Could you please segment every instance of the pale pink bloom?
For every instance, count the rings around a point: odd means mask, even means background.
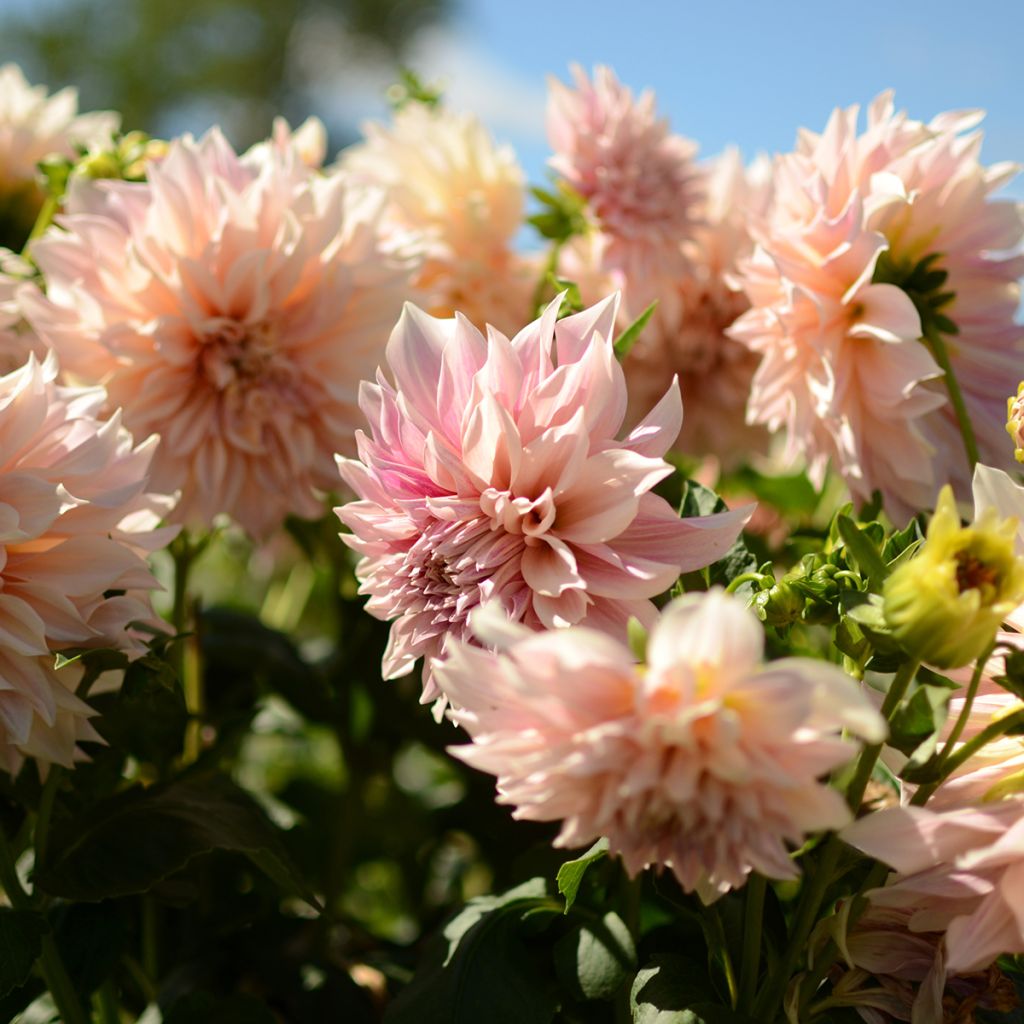
[[[599,250],[597,262],[603,271],[626,269],[635,276],[651,269],[685,266],[680,243],[693,234],[703,182],[695,161],[696,143],[671,133],[665,120],[656,117],[654,94],[647,90],[635,99],[631,90],[620,84],[610,67],[596,67],[592,82],[580,66],[572,66],[573,87],[549,78],[548,137],[554,153],[549,166],[584,199]]]
[[[449,749],[468,764],[496,775],[500,802],[514,805],[517,819],[564,822],[555,845],[574,848],[605,836],[632,875],[653,864],[670,868],[687,891],[699,889],[706,899],[743,885],[752,870],[773,878],[792,879],[799,873],[789,852],[811,833],[843,826],[851,815],[841,794],[818,780],[857,754],[858,744],[840,736],[844,729],[873,741],[884,737],[885,725],[850,678],[829,663],[797,658],[763,662],[764,630],[741,600],[715,590],[678,599],[666,607],[650,634],[647,668],[636,665],[626,645],[584,627],[532,634],[520,626],[479,616],[474,620],[482,641],[502,650],[497,654],[465,644],[454,645],[434,673],[451,704],[450,716],[468,731],[473,743]]]
[[[385,226],[397,245],[417,253],[420,265],[414,279],[418,303],[434,316],[451,317],[457,310],[482,329],[488,323],[509,334],[532,312],[531,302],[538,272],[535,259],[520,254],[515,239],[524,222],[524,174],[510,146],[497,146],[477,117],[411,102],[396,113],[391,125],[368,123],[364,126],[366,141],[347,150],[340,165],[360,183],[381,188],[386,193]]]
[[[649,599],[669,589],[680,573],[714,562],[732,545],[751,509],[683,520],[651,488],[673,471],[662,456],[678,432],[682,409],[675,385],[625,440],[617,440],[626,407],[625,381],[611,346],[618,299],[614,297],[557,323],[558,299],[510,341],[492,327],[485,338],[467,319],[437,320],[408,304],[386,347],[393,384],[379,374],[376,384],[365,383],[361,399],[373,436],[359,436],[359,460],[339,460],[342,477],[362,499],[339,508],[338,515],[353,533],[342,538],[363,557],[357,568],[368,610],[379,619],[394,620],[382,671],[387,679],[410,672],[416,659],[443,656],[451,640],[468,638],[467,615],[483,600],[497,599],[510,617],[538,629],[582,623],[623,635],[630,615],[650,623],[655,611]],[[427,677],[423,700],[434,699],[438,689]]]
[[[308,117],[294,132],[284,117],[276,117],[273,122],[272,132],[270,138],[253,146],[247,153],[247,158],[251,161],[273,160],[275,156],[285,156],[290,149],[307,166],[318,169],[322,167],[327,151],[327,136],[325,127],[318,117]]]
[[[981,805],[952,807],[939,811],[916,807],[892,807],[870,814],[847,827],[842,834],[847,842],[896,870],[886,885],[867,894],[875,906],[909,910],[908,927],[913,932],[942,932],[945,936],[945,964],[950,973],[966,973],[986,969],[999,955],[1024,953],[1024,798],[1019,796]]]
[[[42,193],[36,183],[38,162],[49,156],[74,157],[79,146],[89,149],[109,144],[119,124],[119,115],[108,111],[78,115],[77,90],[67,87],[50,96],[45,86],[30,86],[19,66],[9,63],[0,67],[0,196],[8,203],[16,193],[24,208],[22,212],[23,227],[30,228],[42,201]]]
[[[154,623],[148,592],[158,587],[146,564],[145,553],[168,542],[174,530],[155,530],[163,505],[143,492],[156,438],[135,447],[118,414],[106,420],[98,417],[106,398],[101,389],[70,388],[56,385],[57,365],[52,355],[41,365],[32,357],[24,367],[0,379],[0,619],[0,767],[15,773],[25,757],[68,766],[81,757],[77,743],[98,738],[87,721],[94,712],[74,693],[81,669],[74,665],[55,670],[52,651],[85,647],[115,647],[136,655],[145,649],[133,622]]]
[[[1024,487],[1017,483],[1004,471],[979,463],[975,469],[972,484],[974,507],[974,519],[979,519],[987,509],[993,509],[1001,519],[1016,518],[1018,525],[1015,547],[1018,557],[1024,557]],[[1024,632],[1024,604],[1006,620],[1018,633]]]
[[[66,372],[107,385],[111,406],[122,406],[126,425],[138,434],[159,433],[162,440],[154,458],[152,485],[163,492],[182,491],[175,520],[201,526],[225,512],[256,537],[268,534],[290,513],[315,518],[322,510],[314,491],[336,486],[333,453],[353,450],[359,381],[375,368],[407,287],[407,271],[384,252],[377,227],[378,203],[337,174],[322,175],[306,167],[295,144],[269,145],[239,158],[216,128],[197,141],[189,135],[172,142],[164,160],[150,167],[148,183],[74,180],[59,226],[34,244],[32,252],[47,281],[47,297],[23,302],[32,327],[59,352]]]
[[[804,454],[817,481],[830,459],[857,498],[867,499],[878,488],[897,518],[927,506],[939,485],[950,480],[963,498],[969,489],[968,467],[941,372],[921,338],[921,316],[907,293],[895,284],[872,282],[881,255],[903,274],[930,254],[940,255],[933,267],[949,273],[940,291],[956,292],[956,299],[941,309],[960,329],[947,343],[985,461],[1005,465],[1009,457],[1004,432],[1006,381],[1017,379],[1024,329],[1015,322],[1022,257],[1009,255],[1024,235],[1024,223],[1016,204],[990,197],[1014,172],[1007,164],[987,168],[978,161],[981,133],[962,134],[979,121],[977,113],[942,114],[926,126],[894,111],[891,93],[883,93],[869,106],[866,130],[857,135],[857,107],[835,111],[822,136],[802,130],[795,152],[777,158],[770,209],[752,228],[760,247],[743,266],[742,282],[753,307],[730,332],[762,357],[749,406],[750,421],[786,431],[790,455]]]
[[[767,167],[759,163],[746,170],[734,148],[702,167],[705,195],[697,207],[700,222],[684,245],[688,265],[682,270],[670,264],[653,275],[616,275],[623,290],[625,317],[633,320],[654,300],[658,305],[624,363],[631,410],[646,408],[662,393],[675,374],[679,377],[686,416],[675,448],[692,455],[713,455],[728,465],[744,461],[767,446],[767,434],[763,427],[746,424],[746,407],[759,357],[724,332],[750,305],[733,278],[738,259],[749,256],[753,247],[748,228],[749,218],[765,206],[770,192]]]
[[[6,249],[0,248],[0,375],[9,373],[23,365],[32,353],[44,357],[46,346],[42,344],[25,322],[18,296],[25,288],[35,292],[35,285],[31,283],[34,273],[33,268],[22,258]]]

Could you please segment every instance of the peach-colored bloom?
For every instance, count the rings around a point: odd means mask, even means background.
[[[788,845],[800,845],[809,833],[843,826],[851,815],[840,793],[818,780],[857,754],[857,744],[841,737],[844,728],[873,741],[884,736],[884,723],[850,678],[829,663],[797,658],[763,663],[763,627],[740,600],[718,590],[679,598],[666,607],[650,635],[647,669],[637,666],[625,645],[583,627],[533,634],[518,625],[476,616],[481,641],[503,649],[499,654],[456,643],[434,673],[451,704],[450,716],[470,733],[473,743],[449,749],[455,756],[498,777],[499,802],[514,805],[516,818],[563,822],[556,846],[575,847],[605,836],[633,874],[652,864],[670,867],[684,887],[709,897],[743,885],[751,870],[782,880],[798,875]]]
[[[857,135],[857,107],[835,111],[822,135],[801,131],[796,151],[776,159],[772,202],[753,230],[760,247],[743,266],[743,284],[753,307],[730,333],[762,356],[748,412],[752,421],[786,431],[790,454],[804,453],[817,480],[830,459],[857,497],[866,499],[878,488],[897,518],[927,506],[939,485],[949,480],[964,498],[971,484],[954,415],[939,368],[921,339],[921,315],[904,286],[920,261],[933,256],[929,269],[948,274],[919,280],[921,303],[935,301],[960,330],[946,342],[986,462],[1005,465],[1005,382],[1017,378],[1024,328],[1015,323],[1022,257],[1009,255],[1024,235],[1024,222],[1014,202],[992,200],[990,195],[1014,173],[1006,164],[987,168],[979,162],[980,133],[963,134],[980,120],[975,113],[943,114],[926,125],[894,112],[891,94],[883,93],[869,106],[866,130]],[[956,293],[950,302],[939,301],[944,292]]]
[[[842,834],[847,842],[896,869],[888,884],[867,894],[875,906],[912,910],[907,923],[911,932],[943,932],[945,936],[945,962],[949,973],[967,973],[984,969],[1001,955],[1024,953],[1024,824],[1024,797],[1019,796],[982,805],[952,807],[939,811],[916,807],[890,807],[866,816],[846,828]]]
[[[89,148],[109,143],[119,124],[119,116],[109,111],[79,115],[77,111],[77,91],[69,87],[49,96],[45,86],[30,86],[19,66],[9,63],[0,67],[0,201],[4,223],[0,225],[0,242],[20,246],[31,229],[43,200],[43,194],[37,183],[37,163],[49,156],[73,157],[78,146]]]
[[[573,88],[549,78],[548,135],[554,154],[549,163],[556,173],[584,199],[600,251],[596,262],[603,271],[626,269],[636,277],[647,269],[681,267],[685,264],[680,245],[694,232],[702,178],[695,162],[696,143],[671,133],[666,122],[656,117],[654,95],[647,90],[635,99],[630,89],[621,85],[609,67],[596,67],[592,82],[580,66],[572,66]]]
[[[753,245],[748,229],[749,218],[765,206],[769,193],[768,169],[760,162],[745,170],[737,150],[729,150],[703,167],[704,197],[696,208],[700,221],[682,247],[688,258],[685,270],[670,264],[653,275],[616,275],[623,290],[625,317],[634,320],[653,300],[658,302],[653,314],[624,363],[630,397],[630,411],[647,407],[663,391],[674,374],[679,376],[686,415],[675,448],[692,455],[713,455],[726,464],[741,462],[767,446],[765,428],[746,424],[746,407],[759,357],[724,332],[750,305],[732,277],[739,259],[750,255]]]
[[[680,572],[712,563],[732,545],[750,509],[683,520],[650,488],[673,471],[661,457],[678,432],[682,410],[676,386],[625,440],[616,440],[626,408],[625,382],[611,345],[618,299],[614,297],[557,323],[558,299],[510,341],[491,327],[486,338],[463,317],[440,321],[408,305],[386,349],[394,386],[379,374],[377,384],[365,384],[361,400],[373,437],[359,436],[360,461],[340,459],[341,475],[362,499],[337,511],[352,533],[342,538],[363,556],[357,569],[371,614],[394,622],[383,670],[388,679],[407,673],[419,657],[442,656],[452,640],[467,637],[467,615],[481,601],[496,598],[511,617],[538,629],[582,623],[623,634],[630,615],[649,622],[655,610],[649,599],[669,589]],[[427,677],[423,700],[434,699],[438,690]]]
[[[418,303],[432,315],[450,318],[458,310],[480,328],[489,323],[510,334],[532,312],[531,301],[537,274],[536,261],[519,253],[514,240],[524,221],[524,174],[510,146],[497,146],[476,117],[412,102],[397,112],[391,125],[365,124],[366,141],[345,152],[341,166],[359,182],[382,188],[387,196],[384,224],[396,242],[418,254],[420,265],[414,279]]]
[[[182,495],[173,517],[189,524],[205,524],[225,512],[254,535],[266,535],[289,513],[316,517],[322,508],[312,491],[335,486],[334,453],[353,449],[358,383],[374,369],[407,287],[407,272],[382,250],[376,200],[337,175],[321,175],[307,167],[296,144],[265,145],[255,154],[237,156],[216,128],[197,141],[189,135],[172,142],[164,160],[150,167],[148,183],[73,180],[64,217],[31,250],[47,281],[47,297],[23,303],[33,328],[60,353],[65,372],[107,385],[112,406],[122,406],[126,425],[136,433],[162,436],[153,464],[153,488]]]
[[[32,267],[22,258],[8,250],[0,248],[0,375],[9,373],[23,365],[31,353],[41,356],[45,355],[45,348],[25,322],[18,296],[21,291],[27,288],[34,291],[35,287],[30,281],[34,274]]]
[[[153,621],[147,592],[158,587],[145,562],[145,553],[168,542],[174,530],[155,530],[162,505],[143,492],[156,438],[135,447],[118,414],[105,421],[97,417],[105,398],[102,389],[67,388],[55,384],[57,365],[52,355],[41,365],[32,357],[24,367],[0,379],[0,640],[0,766],[14,773],[26,757],[68,766],[81,756],[77,742],[98,739],[87,720],[93,712],[74,692],[81,670],[73,665],[55,670],[52,651],[79,647],[116,647],[134,654],[145,650],[131,623]]]

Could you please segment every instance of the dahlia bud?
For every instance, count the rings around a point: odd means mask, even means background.
[[[1015,456],[1018,462],[1024,462],[1024,380],[1019,384],[1016,396],[1012,396],[1007,400],[1008,414],[1006,429],[1014,442],[1015,448]]]
[[[941,668],[960,667],[977,659],[991,642],[1003,621],[1024,599],[1024,561],[1015,556],[1014,543],[1017,526],[1016,518],[1001,519],[994,510],[987,510],[972,526],[962,527],[950,486],[943,487],[921,553],[895,570],[886,580],[883,590],[883,612],[893,635],[908,654]]]

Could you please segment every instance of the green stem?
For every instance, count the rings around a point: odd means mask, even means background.
[[[713,950],[720,954],[731,1006],[735,1008],[737,1004],[738,994],[737,980],[722,921],[717,906],[713,904],[706,908],[706,917],[709,924],[705,933]]]
[[[743,946],[738,993],[738,1009],[740,1013],[748,1012],[753,1005],[760,965],[764,907],[767,885],[766,879],[761,875],[755,873],[750,875],[745,894]]]
[[[41,207],[36,220],[22,250],[22,255],[26,255],[32,242],[41,236],[53,222],[54,217],[59,209],[60,199],[52,194],[48,194]]]
[[[979,456],[976,438],[961,390],[950,360],[948,349],[940,332],[933,327],[925,326],[925,340],[939,366],[944,372],[945,382],[963,441],[970,468],[972,473],[979,460]]]
[[[94,1009],[98,1017],[99,1024],[120,1024],[120,1012],[118,999],[112,983],[109,978],[100,988],[94,997]]]
[[[755,1003],[755,1019],[772,1020],[782,1000],[792,972],[804,952],[845,845],[834,832],[825,844],[820,861],[810,881],[801,894],[789,940],[781,961]],[[860,756],[854,775],[847,788],[847,803],[856,815],[882,749],[882,743],[864,748]],[[881,714],[888,721],[895,712],[915,676],[920,663],[914,659],[902,665],[893,679],[882,705]]]
[[[198,759],[201,748],[201,730],[203,706],[202,675],[196,638],[188,633],[195,620],[194,610],[190,603],[188,585],[189,574],[198,556],[206,545],[203,539],[194,542],[184,531],[172,544],[171,549],[174,565],[174,584],[171,622],[177,637],[171,648],[171,663],[180,680],[189,717],[186,729],[182,762],[187,766]]]
[[[82,1008],[73,985],[65,969],[52,933],[48,932],[42,936],[40,957],[38,963],[41,974],[53,998],[63,1024],[89,1024],[88,1018]],[[18,910],[35,911],[35,900],[26,892],[18,876],[14,856],[4,832],[0,827],[0,882],[12,906]]]
[[[734,593],[742,585],[747,582],[756,582],[760,583],[764,578],[763,574],[756,572],[745,572],[733,579],[726,588],[726,593]],[[772,583],[775,582],[773,578]]]
[[[49,769],[49,773],[41,795],[35,829],[35,842],[36,860],[38,864],[44,864],[47,858],[49,831],[53,808],[60,781],[61,767],[53,764]]]

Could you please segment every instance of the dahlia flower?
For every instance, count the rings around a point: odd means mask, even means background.
[[[118,414],[106,420],[98,418],[105,399],[102,389],[67,388],[56,384],[57,364],[52,354],[41,365],[32,356],[22,368],[0,379],[0,436],[3,452],[0,473],[0,766],[15,773],[25,757],[68,766],[81,757],[78,742],[99,739],[88,723],[92,710],[74,694],[81,670],[74,664],[55,670],[52,650],[87,647],[115,647],[136,655],[146,649],[131,624],[154,621],[147,592],[158,587],[146,564],[145,553],[167,542],[174,530],[154,530],[163,506],[143,491],[156,438],[135,447]]]
[[[8,63],[0,67],[0,242],[20,247],[29,233],[43,201],[43,194],[37,183],[37,163],[52,155],[73,157],[77,147],[93,148],[109,142],[119,123],[119,116],[111,111],[77,115],[77,91],[70,87],[49,96],[45,86],[30,86],[18,65]]]
[[[227,513],[253,535],[265,536],[289,513],[316,517],[322,508],[312,491],[335,486],[334,452],[352,450],[359,380],[376,366],[386,333],[397,318],[407,282],[407,271],[383,250],[377,227],[377,201],[336,174],[323,176],[307,167],[296,144],[273,144],[239,157],[215,128],[197,141],[188,135],[171,143],[166,157],[149,169],[148,183],[73,180],[60,226],[33,244],[32,254],[47,280],[47,293],[23,304],[32,327],[60,353],[64,369],[84,381],[103,383],[132,431],[162,436],[153,464],[153,489],[182,492],[173,518],[189,524],[206,525],[219,513]]]
[[[1016,394],[1007,399],[1007,419],[1006,428],[1014,444],[1014,456],[1017,462],[1024,462],[1024,380],[1018,386]]]
[[[524,174],[509,146],[497,146],[477,118],[411,102],[396,113],[392,125],[365,124],[366,141],[347,150],[342,161],[343,170],[359,182],[385,190],[385,229],[395,240],[418,254],[420,265],[414,279],[418,302],[434,316],[451,317],[457,310],[482,329],[486,323],[511,333],[532,310],[531,301],[538,270],[534,260],[518,253],[514,240],[524,221]]]
[[[599,263],[603,270],[624,269],[639,275],[651,264],[666,271],[684,266],[680,243],[694,232],[702,178],[695,163],[696,143],[671,133],[665,121],[656,117],[654,93],[646,91],[635,99],[631,91],[619,83],[610,67],[596,67],[592,82],[580,66],[572,66],[573,88],[549,78],[548,137],[554,153],[549,165],[584,200],[600,248]]]
[[[695,208],[700,220],[684,247],[688,265],[681,271],[670,263],[654,275],[615,275],[623,294],[626,319],[633,320],[654,300],[658,306],[624,362],[631,410],[648,407],[677,373],[687,414],[675,447],[690,454],[714,455],[727,464],[743,461],[766,447],[767,435],[763,428],[745,423],[746,407],[759,357],[724,332],[750,305],[732,277],[739,258],[748,256],[754,247],[748,231],[749,218],[765,206],[769,192],[767,170],[760,162],[745,170],[737,150],[729,150],[703,167],[704,198]]]
[[[20,257],[8,250],[0,248],[0,375],[11,372],[24,364],[31,352],[43,357],[45,349],[25,322],[18,296],[20,291],[27,288],[34,291],[35,286],[29,282],[34,273],[29,264]]]
[[[847,842],[896,870],[886,885],[868,892],[868,898],[874,906],[911,910],[907,925],[912,932],[944,932],[946,969],[953,974],[985,970],[999,955],[1024,953],[1024,922],[1019,914],[1024,902],[1024,796],[981,805],[952,807],[939,811],[915,807],[890,807],[864,817],[847,827],[841,835]]]
[[[534,634],[512,623],[475,618],[481,641],[502,649],[496,654],[459,642],[434,672],[451,705],[450,715],[474,741],[449,751],[472,766],[496,775],[500,802],[514,805],[517,819],[564,822],[555,845],[572,848],[605,836],[632,875],[653,864],[670,868],[687,891],[698,889],[705,898],[742,886],[751,870],[779,880],[797,876],[788,846],[801,844],[809,833],[846,825],[851,815],[840,793],[819,782],[820,777],[852,758],[859,747],[841,736],[844,728],[873,742],[883,738],[886,726],[850,678],[828,663],[798,658],[763,663],[763,627],[740,600],[716,590],[677,599],[666,607],[650,635],[647,668],[635,665],[628,647],[591,629],[577,628]]]
[[[369,613],[393,623],[383,668],[386,679],[409,673],[417,659],[442,656],[453,639],[468,638],[467,615],[482,601],[495,598],[512,618],[538,629],[582,623],[624,635],[629,616],[650,622],[655,610],[649,599],[671,587],[680,573],[714,562],[732,545],[751,509],[683,520],[651,488],[673,470],[661,457],[678,432],[682,409],[675,385],[625,440],[616,440],[626,408],[625,382],[611,345],[618,298],[613,296],[592,308],[556,322],[560,299],[510,341],[492,327],[485,338],[464,316],[441,321],[408,304],[386,348],[394,384],[378,373],[377,384],[365,384],[360,400],[373,436],[359,436],[359,460],[339,459],[342,478],[362,499],[336,510],[352,533],[342,539],[363,556],[357,568]],[[439,693],[427,674],[423,699],[428,702]]]
[[[895,518],[926,506],[942,482],[952,482],[960,498],[969,493],[970,477],[954,413],[940,369],[923,338],[922,313],[935,330],[951,320],[959,332],[945,341],[985,462],[1004,466],[1010,458],[1005,439],[1005,381],[1017,380],[1024,328],[1015,322],[1023,257],[1010,254],[1024,236],[1024,221],[1015,202],[993,200],[990,195],[1014,173],[1009,164],[987,168],[978,161],[981,133],[965,133],[979,121],[978,113],[942,114],[926,125],[894,112],[891,93],[883,93],[869,106],[866,131],[857,135],[857,107],[835,111],[822,135],[802,131],[795,151],[776,159],[772,202],[752,229],[759,248],[742,266],[741,279],[752,306],[729,333],[761,356],[748,411],[750,421],[786,431],[790,454],[803,453],[818,481],[830,459],[857,498],[866,499],[878,488]]]

